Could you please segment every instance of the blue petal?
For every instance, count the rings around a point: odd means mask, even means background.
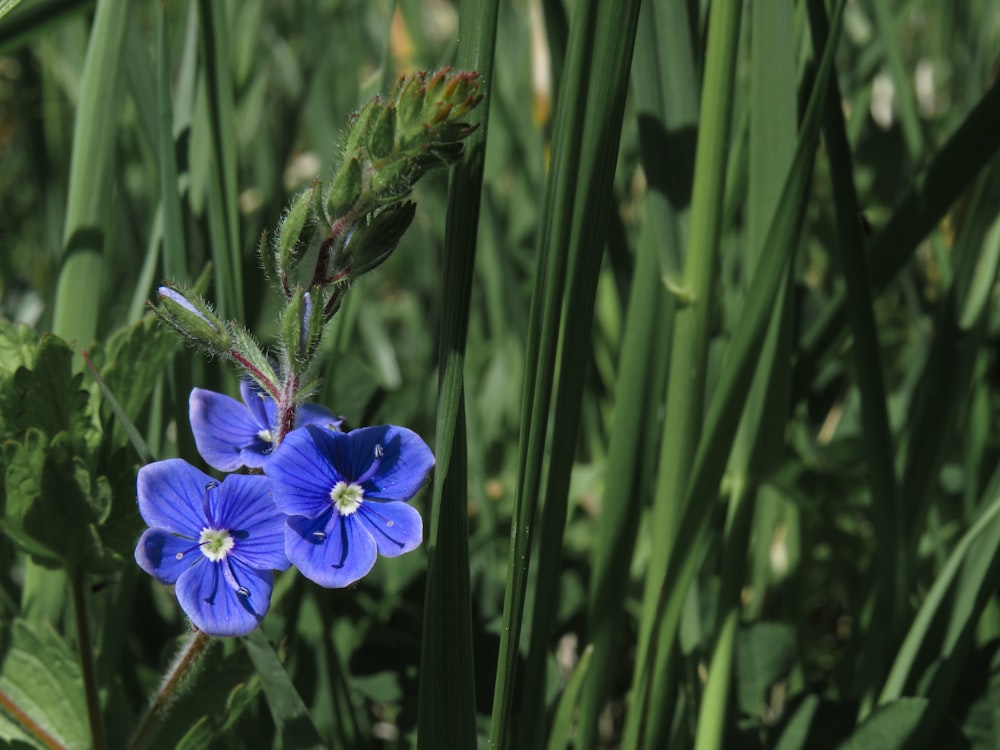
[[[414,549],[422,543],[422,518],[416,509],[404,502],[362,502],[355,515],[360,523],[364,525],[375,540],[379,553],[387,557],[395,557]]]
[[[198,629],[211,636],[234,636],[245,635],[257,627],[269,608],[273,579],[272,572],[260,572],[247,567],[231,555],[216,564],[207,560],[183,573],[177,581],[176,592],[181,607]],[[231,563],[231,569],[237,583],[249,592],[249,596],[241,596],[225,578],[223,566]]]
[[[203,502],[207,485],[216,483],[214,479],[195,468],[182,459],[169,459],[142,466],[137,475],[137,490],[139,511],[148,526],[161,528],[169,532],[197,540],[206,523]]]
[[[199,547],[196,539],[184,539],[160,528],[146,529],[135,548],[135,560],[142,569],[164,584],[173,585],[179,576],[200,560],[205,559]]]
[[[292,515],[288,519],[285,535],[286,551],[289,559],[305,577],[324,587],[337,588],[348,586],[368,573],[373,566],[377,557],[377,545],[370,532],[356,520],[356,514],[344,517],[331,510],[315,520]]]
[[[273,400],[263,391],[257,383],[245,377],[240,384],[240,393],[245,404],[257,426],[257,430],[271,430],[276,423],[276,407]]]
[[[430,449],[417,434],[405,428],[391,425],[357,429],[348,434],[352,441],[353,477],[362,477],[371,465],[376,445],[381,445],[383,456],[375,474],[363,484],[365,497],[386,500],[408,500],[413,497],[423,484],[435,461]]]
[[[330,490],[343,478],[336,470],[324,450],[327,445],[324,435],[346,439],[346,435],[310,426],[303,429],[291,432],[274,452],[266,467],[266,475],[271,480],[275,503],[280,510],[287,515],[315,518],[331,508]]]
[[[213,512],[217,528],[228,529],[237,540],[231,554],[250,567],[259,570],[285,570],[289,565],[284,549],[285,516],[275,505],[268,479],[258,475],[229,475],[221,484],[218,494],[218,507]]]
[[[306,403],[299,405],[296,414],[296,427],[303,427],[310,424],[339,432],[343,420],[338,418],[327,407],[314,403]]]
[[[264,428],[255,421],[248,407],[225,395],[194,387],[189,398],[189,417],[197,448],[203,459],[211,466],[221,471],[230,472],[245,466],[256,468],[263,465],[271,444],[261,439],[258,433]]]

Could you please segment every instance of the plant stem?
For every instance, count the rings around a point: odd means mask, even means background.
[[[14,719],[17,725],[30,734],[50,750],[65,750],[65,746],[47,732],[23,710],[6,694],[0,691],[0,708]]]
[[[107,747],[94,664],[88,612],[84,587],[84,575],[82,571],[76,571],[71,578],[71,585],[81,665],[92,743],[94,750],[102,750]]]
[[[131,750],[139,750],[149,738],[157,721],[169,706],[178,696],[183,682],[192,672],[213,641],[211,637],[200,631],[194,631],[188,641],[168,671],[160,688],[143,717],[130,745]]]
[[[296,398],[300,382],[298,375],[293,373],[290,366],[278,403],[277,432],[275,436],[274,448],[280,445],[284,438],[294,427],[296,412]]]

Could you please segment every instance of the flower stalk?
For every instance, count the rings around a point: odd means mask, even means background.
[[[131,750],[141,750],[152,736],[156,724],[170,706],[179,696],[185,683],[215,640],[202,631],[192,631],[186,643],[165,675],[160,687],[141,721],[129,746]]]

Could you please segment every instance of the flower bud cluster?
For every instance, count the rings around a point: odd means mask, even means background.
[[[481,101],[478,73],[445,69],[433,74],[421,72],[401,77],[389,97],[376,96],[349,119],[337,149],[338,167],[325,191],[318,180],[295,197],[271,241],[261,242],[262,265],[289,301],[302,297],[300,286],[310,293],[324,323],[329,320],[339,307],[343,293],[352,281],[388,259],[414,218],[415,207],[408,199],[415,183],[432,168],[449,166],[462,156],[463,142],[477,127],[466,119]],[[315,249],[315,266],[307,283],[300,271],[300,264]],[[294,337],[290,329],[282,340]]]
[[[220,320],[209,303],[189,288],[170,283],[158,289],[157,315],[209,354],[232,359],[271,397],[292,415],[300,383],[316,354],[324,325],[336,313],[351,282],[381,264],[390,256],[415,217],[415,205],[408,198],[416,181],[432,168],[449,166],[462,156],[463,140],[477,128],[467,118],[482,100],[478,73],[445,69],[433,74],[421,72],[401,77],[389,97],[375,97],[351,117],[338,146],[338,167],[326,191],[318,179],[294,198],[272,237],[262,237],[259,250],[264,271],[276,284],[286,301],[279,318],[280,361],[274,366],[250,333],[236,322]],[[311,273],[300,268],[306,258],[316,259]]]

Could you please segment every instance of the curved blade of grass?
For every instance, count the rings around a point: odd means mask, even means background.
[[[791,170],[768,233],[767,249],[754,274],[751,289],[738,320],[715,391],[691,473],[679,532],[653,600],[655,633],[640,641],[632,692],[636,701],[629,718],[625,747],[637,747],[642,713],[653,712],[659,714],[645,736],[648,748],[664,728],[666,705],[655,697],[668,694],[675,638],[687,593],[700,561],[704,535],[713,512],[719,484],[751,379],[786,262],[796,246],[807,194],[828,78],[831,71],[836,37],[835,33],[825,48],[802,127]],[[833,29],[839,29],[844,4],[842,0],[835,7]]]
[[[952,591],[952,586],[957,580],[959,586],[979,588],[988,577],[984,574],[967,582],[959,576],[969,557],[974,545],[984,545],[994,558],[1000,545],[1000,473],[995,473],[986,496],[996,496],[974,524],[962,537],[953,550],[945,566],[938,575],[920,607],[898,652],[878,700],[879,705],[891,702],[903,696],[921,650],[925,645],[935,619],[945,613],[952,623],[968,620],[974,607],[965,608],[955,616],[945,607],[948,594]],[[950,649],[946,648],[939,653],[947,657]],[[954,635],[948,645],[954,647]]]
[[[936,153],[928,168],[919,175],[913,186],[896,208],[890,220],[871,240],[868,253],[871,259],[870,276],[873,291],[880,291],[908,261],[922,239],[930,233],[956,200],[1000,148],[1000,128],[995,127],[1000,118],[1000,78],[984,95],[943,147]],[[802,395],[814,377],[821,361],[843,334],[846,323],[846,301],[844,293],[839,293],[828,305],[821,318],[808,333],[794,372],[795,400]]]
[[[453,173],[449,189],[443,265],[443,305],[439,335],[439,379],[435,453],[436,465],[428,538],[428,567],[421,655],[421,687],[418,710],[418,747],[473,747],[476,743],[476,714],[469,571],[467,442],[464,403],[464,370],[476,241],[478,231],[491,90],[474,113],[479,129],[465,142],[465,154]],[[460,9],[459,49],[456,64],[461,68],[478,70],[488,87],[492,79],[499,3],[495,0],[464,0]]]
[[[293,684],[289,675],[274,649],[262,632],[258,628],[243,639],[248,654],[261,681],[271,715],[284,747],[306,750],[326,747],[314,725],[303,700]]]
[[[859,215],[859,204],[853,176],[853,161],[840,109],[841,95],[837,77],[833,71],[829,85],[824,123],[824,140],[830,164],[836,220],[836,238],[846,283],[848,314],[852,336],[856,376],[861,400],[862,441],[865,447],[871,491],[872,516],[878,541],[875,551],[878,581],[869,591],[874,599],[873,612],[865,638],[857,685],[858,693],[863,696],[860,718],[867,716],[882,678],[889,647],[906,614],[907,570],[904,512],[900,502],[895,471],[894,450],[887,408],[880,349],[873,308],[865,246]],[[808,4],[813,44],[818,50],[824,46],[829,35],[825,8],[820,0],[811,0]]]
[[[582,653],[560,698],[557,710],[553,719],[551,732],[547,746],[549,750],[562,750],[571,746],[574,717],[582,689],[588,673],[594,648],[588,647]]]
[[[43,0],[29,3],[11,18],[7,19],[0,27],[0,55],[6,55],[18,47],[23,46],[52,27],[64,22],[68,16],[74,13],[83,12],[95,5],[95,0]],[[0,20],[21,4],[21,0],[3,0],[0,4]]]

